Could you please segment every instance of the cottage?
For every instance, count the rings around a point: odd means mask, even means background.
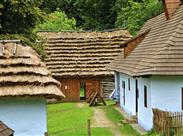
[[[116,91],[120,93],[120,104],[123,109],[131,115],[136,116],[139,124],[146,130],[150,130],[153,126],[153,117],[152,108],[157,108],[163,110],[175,112],[183,110],[183,7],[181,4],[180,0],[163,0],[165,12],[147,21],[140,31],[138,36],[134,38],[123,44],[124,49],[122,53],[109,65],[109,69],[115,71],[115,87]]]
[[[104,97],[108,97],[111,92],[113,91],[114,87],[114,72],[106,69],[106,66],[120,53],[122,49],[120,45],[129,39],[131,36],[128,31],[124,30],[110,30],[112,31],[100,32],[41,32],[40,35],[47,38],[47,42],[45,43],[45,47],[47,54],[46,64],[48,68],[52,73],[52,76],[56,79],[60,81],[62,85],[61,88],[66,97],[64,100],[71,101],[76,101],[83,100],[87,99],[92,91],[100,91]]]
[[[57,98],[59,99],[65,97],[62,93],[59,88],[60,84],[59,82],[52,78],[50,73],[45,66],[41,61],[38,55],[34,50],[29,47],[23,46],[18,40],[12,41],[0,41],[0,120],[2,121],[9,127],[15,131],[14,136],[44,136],[44,133],[47,132],[46,104],[46,98]]]

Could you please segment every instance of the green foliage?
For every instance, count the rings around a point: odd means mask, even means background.
[[[49,135],[54,136],[67,136],[82,135],[86,135],[87,129],[87,120],[91,118],[93,114],[93,112],[91,108],[89,108],[85,103],[84,106],[82,108],[78,108],[76,105],[76,103],[62,103],[58,104],[54,104],[48,105],[48,131]]]
[[[0,2],[0,15],[1,17],[2,13],[3,6]],[[1,23],[0,21],[0,30],[2,28]]]
[[[39,23],[36,29],[39,30],[52,30],[56,31],[67,30],[75,30],[76,28],[76,22],[74,18],[70,19],[69,20],[64,12],[56,11],[52,13],[51,13],[45,18],[45,22],[44,22],[40,24]]]
[[[89,107],[87,103],[82,103],[82,106],[80,107],[77,106],[78,103],[68,103],[52,104],[48,105],[48,134],[51,136],[82,136],[87,135],[87,120],[91,118],[91,123],[95,123],[95,121],[93,118],[94,114],[94,110],[97,110],[97,108],[102,108],[99,110],[103,110],[106,114],[108,119],[112,121],[115,124],[120,121],[117,119],[122,119],[123,117],[114,107],[114,102],[110,101],[107,101],[107,106],[93,107]],[[117,125],[114,127],[95,127],[95,126],[91,128],[91,135],[94,136],[113,136],[115,131],[121,132],[121,135],[128,136],[139,136],[139,134],[134,130],[133,130],[131,126],[127,125]]]
[[[106,0],[53,0],[55,1],[49,0],[45,0],[41,6],[42,9],[47,12],[52,12],[58,9],[62,10],[63,11],[67,14],[69,18],[75,18],[77,22],[77,27],[81,27],[86,30],[101,30],[105,29],[114,28],[115,27],[116,15],[117,15],[115,11],[113,8],[114,5],[116,0],[108,0],[106,3]]]
[[[113,28],[115,27],[114,22],[115,24],[117,14],[116,13],[114,9],[113,11],[113,7],[115,3],[115,0],[108,0],[106,3],[106,0],[77,0],[76,5],[80,10],[81,11],[80,14],[81,20],[83,20],[82,25],[83,28],[89,30],[101,30]]]
[[[102,107],[102,108],[106,114],[107,117],[112,121],[116,123],[118,123],[122,120],[125,118],[121,115],[121,113],[116,110],[115,111],[114,104],[116,104],[112,101],[111,103],[111,101],[107,101],[107,105],[109,106]]]
[[[142,0],[142,2],[136,2],[132,0],[129,0],[127,5],[126,7],[122,7],[120,12],[118,12],[118,15],[116,23],[116,27],[121,27],[127,29],[134,35],[136,34],[136,33],[143,25],[148,19],[153,17],[159,14],[163,11],[162,4],[163,3],[158,0]]]
[[[108,119],[115,123],[116,124],[120,123],[124,118],[120,112],[115,109],[114,104],[116,104],[112,101],[107,101],[107,104],[108,106],[101,107],[105,113]],[[126,124],[127,125],[116,126],[116,130],[117,128],[119,132],[120,131],[123,135],[128,136],[140,136],[140,134],[135,131],[130,125]]]
[[[32,32],[32,31],[37,24],[44,19],[43,18],[44,13],[39,9],[39,5],[40,5],[42,1],[40,0],[1,0],[0,3],[0,39],[17,39],[22,41],[24,45],[28,45],[33,47],[41,56],[43,59],[45,56],[44,50],[42,45],[38,43],[36,43],[36,39],[38,39],[38,38],[35,33]]]
[[[31,31],[40,20],[41,22],[42,16],[42,12],[38,7],[41,3],[41,1],[39,0],[1,0],[0,3],[3,7],[1,11],[0,22],[1,26],[0,29],[0,33],[3,34],[11,34],[30,33]]]
[[[147,132],[148,133],[143,136],[161,136],[161,135],[157,133],[154,129],[151,130]]]

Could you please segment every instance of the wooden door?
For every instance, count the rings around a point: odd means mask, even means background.
[[[79,101],[80,99],[80,91],[79,93],[80,89],[80,84],[79,80],[75,79],[62,79],[61,81],[60,79],[61,85],[61,90],[64,94],[66,96],[64,100],[62,101]]]
[[[101,92],[101,84],[100,80],[92,79],[87,79],[86,81],[85,79],[86,85],[86,100],[94,90],[95,91]]]

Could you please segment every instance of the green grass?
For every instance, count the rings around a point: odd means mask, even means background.
[[[112,136],[114,135],[110,132],[109,128],[92,128],[91,132],[92,136]]]
[[[93,112],[92,111],[89,107],[85,105],[83,108],[77,108],[75,103],[63,103],[59,104],[54,104],[48,105],[48,131],[50,135],[51,136],[61,136],[59,135],[65,136],[69,135],[71,136],[79,133],[80,135],[85,134],[87,123],[87,120],[92,117]],[[81,129],[84,128],[86,128],[85,129]]]
[[[108,118],[109,119],[113,122],[117,124],[118,123],[122,120],[124,119],[124,118],[119,111],[116,110],[114,106],[115,103],[112,101],[107,101],[107,104],[108,106],[101,107],[104,111],[106,114],[106,115]],[[118,130],[120,130],[123,135],[126,136],[140,136],[140,134],[135,131],[130,125],[120,125],[122,126],[118,126]]]
[[[59,104],[52,104],[48,105],[48,132],[49,136],[86,136],[87,134],[87,120],[92,118],[93,112],[92,108],[88,107],[88,105],[86,104],[81,108],[76,107],[76,103],[61,103]],[[104,128],[92,128],[92,130],[91,131],[93,136],[112,136],[109,130]]]
[[[85,91],[84,87],[81,87],[80,90],[80,97],[85,97]]]
[[[102,106],[90,108],[86,102],[82,108],[79,108],[75,105],[78,103],[70,103],[50,104],[48,106],[48,132],[49,136],[87,136],[87,120],[92,118],[93,114],[93,108],[101,108],[106,114],[107,118],[116,124],[118,124],[123,118],[123,117],[120,112],[115,109],[114,106],[115,103],[111,101],[107,101],[107,106]],[[129,125],[118,125],[114,128],[113,127],[109,128],[92,128],[91,131],[92,136],[113,136],[112,132],[116,131],[117,130],[124,136],[141,136]]]
[[[125,118],[121,115],[121,113],[117,111],[114,107],[114,104],[116,104],[112,101],[107,101],[106,104],[107,102],[107,106],[100,107],[105,111],[103,112],[105,112],[107,117],[113,122],[118,123]]]

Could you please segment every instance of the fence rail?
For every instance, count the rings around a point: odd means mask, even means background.
[[[172,112],[162,111],[158,109],[153,109],[153,113],[154,117],[153,118],[154,128],[155,130],[163,135],[170,136],[179,136],[183,135],[183,112]]]

